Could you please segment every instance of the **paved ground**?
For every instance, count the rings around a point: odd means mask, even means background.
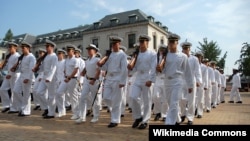
[[[110,129],[107,126],[110,117],[106,110],[102,110],[99,122],[94,124],[90,123],[91,117],[87,117],[87,122],[79,125],[75,125],[74,121],[70,120],[71,113],[67,113],[67,116],[62,118],[48,119],[46,120],[41,118],[42,111],[32,111],[32,115],[28,117],[19,117],[15,114],[0,113],[0,141],[79,141],[144,141],[148,141],[148,129],[144,130],[132,129],[131,127],[132,121],[133,123],[131,114],[127,110],[125,116],[122,120],[122,123],[118,127]],[[194,120],[194,124],[205,125],[227,125],[231,124],[236,125],[250,125],[250,93],[241,93],[243,104],[233,104],[227,103],[229,95],[226,93],[226,103],[219,105],[209,113],[204,113],[203,118]],[[153,114],[151,119],[150,124],[164,124],[160,121],[153,121],[154,116]],[[181,125],[185,125],[187,121],[186,121]]]

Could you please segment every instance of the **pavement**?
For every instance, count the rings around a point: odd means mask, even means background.
[[[43,119],[41,115],[43,111],[32,111],[32,115],[25,117],[19,117],[15,114],[0,113],[0,141],[148,141],[148,128],[143,130],[135,129],[131,128],[133,121],[131,113],[127,109],[125,115],[122,119],[121,124],[114,128],[108,128],[107,126],[110,121],[110,113],[107,113],[107,110],[101,110],[101,116],[97,123],[90,123],[91,116],[87,117],[87,121],[81,124],[77,124],[69,118],[73,115],[68,111],[66,116],[59,118],[47,119]],[[229,92],[226,92],[225,98],[226,102],[218,105],[217,107],[212,109],[210,113],[203,112],[205,113],[201,119],[195,118],[194,125],[250,125],[250,92],[241,92],[241,95],[243,103],[241,104],[232,103],[228,103],[229,97]],[[154,121],[154,115],[152,115],[149,125],[164,125],[163,121]],[[185,121],[179,126],[187,126],[187,121]]]

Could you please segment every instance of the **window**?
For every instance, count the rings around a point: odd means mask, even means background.
[[[157,44],[156,35],[153,35],[153,48],[156,49],[157,47],[156,46]]]
[[[128,48],[133,48],[133,47],[136,42],[136,35],[134,34],[129,34],[128,37]]]
[[[154,18],[155,17],[149,16],[147,17],[149,21],[154,22]]]
[[[92,39],[92,44],[96,45],[97,49],[98,47],[98,39],[96,38],[94,39]]]
[[[129,23],[135,23],[136,22],[138,17],[137,16],[136,14],[133,14],[129,16]]]
[[[161,44],[164,44],[164,39],[162,37],[161,42]]]
[[[120,21],[116,18],[112,18],[110,21],[111,26],[113,26],[118,25],[116,24]]]
[[[94,29],[98,29],[101,25],[101,22],[95,22],[94,25]]]

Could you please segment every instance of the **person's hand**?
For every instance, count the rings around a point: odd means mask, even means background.
[[[89,83],[90,85],[94,85],[95,84],[95,80],[90,80]]]
[[[145,84],[145,86],[149,87],[153,84],[152,83],[151,81],[147,81]]]
[[[51,82],[49,80],[45,80],[46,83]]]
[[[189,88],[188,90],[188,94],[189,92],[191,94],[193,90],[193,88]]]
[[[25,79],[24,78],[23,83],[25,83],[25,84],[29,82],[29,79]]]
[[[121,88],[125,86],[124,84],[119,84],[119,88]]]
[[[6,79],[10,79],[11,77],[11,75],[7,75],[6,78]]]
[[[68,83],[70,79],[68,78],[67,78],[63,81],[67,83]]]

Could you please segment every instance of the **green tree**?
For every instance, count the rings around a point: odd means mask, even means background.
[[[203,42],[199,42],[198,41],[199,45],[197,48],[199,51],[203,53],[204,57],[204,58],[208,58],[211,62],[212,60],[218,62],[217,65],[219,67],[223,69],[225,68],[225,60],[227,56],[227,52],[224,54],[222,58],[219,58],[219,57],[221,54],[221,50],[218,45],[217,42],[212,40],[213,41],[208,41],[207,38],[203,38]]]
[[[243,42],[243,47],[241,49],[241,53],[240,58],[234,63],[239,65],[239,69],[238,67],[239,71],[243,74],[242,75],[246,76],[250,76],[250,64],[249,66],[250,62],[250,43],[249,45],[246,41],[244,44]]]
[[[2,39],[5,41],[9,41],[13,38],[13,34],[10,28],[5,35],[6,36]]]

